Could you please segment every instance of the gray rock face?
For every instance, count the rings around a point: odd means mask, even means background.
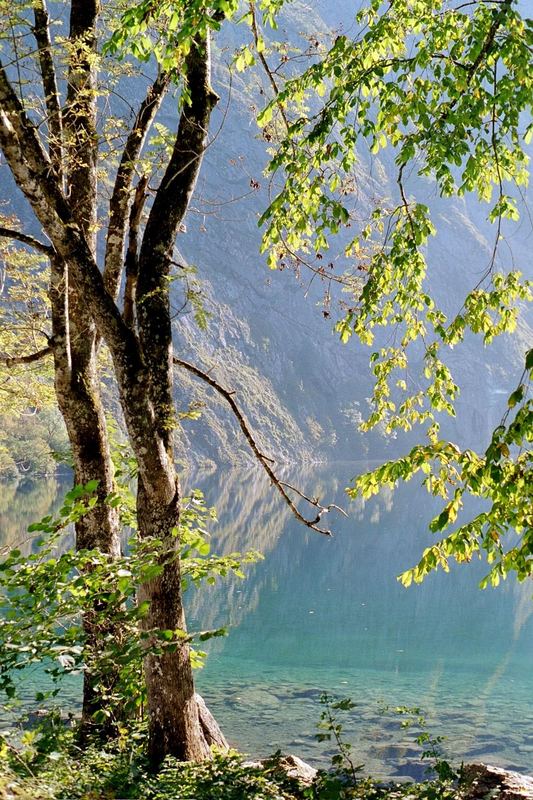
[[[309,275],[268,271],[260,253],[261,233],[257,223],[269,202],[268,181],[263,174],[268,159],[265,142],[260,140],[251,109],[262,105],[265,98],[257,93],[258,77],[234,77],[230,94],[225,59],[215,57],[214,85],[222,100],[214,113],[215,147],[208,148],[192,207],[177,243],[184,262],[197,267],[202,302],[210,316],[206,331],[198,327],[188,299],[189,282],[176,279],[173,292],[175,346],[178,354],[210,372],[227,388],[237,391],[236,397],[263,450],[279,462],[312,464],[332,460],[349,461],[397,456],[418,441],[421,434],[399,434],[397,441],[378,430],[364,436],[358,432],[357,423],[366,416],[374,379],[368,365],[370,350],[353,341],[342,347],[331,323],[340,313],[337,304],[347,296]],[[457,419],[443,418],[442,434],[464,447],[483,448],[506,409],[506,397],[516,384],[523,368],[523,353],[532,340],[533,319],[525,313],[514,335],[502,338],[488,349],[474,336],[445,356],[462,393],[457,403]],[[458,313],[464,297],[478,282],[491,258],[494,232],[486,219],[488,209],[470,196],[449,199],[437,198],[433,182],[413,175],[408,190],[430,207],[439,234],[428,244],[428,288],[448,315]],[[201,417],[184,419],[177,459],[190,463],[248,464],[254,459],[223,402],[188,373],[176,376],[177,410],[185,414],[190,405],[202,411]],[[313,3],[293,3],[281,27],[292,42],[297,42],[302,31],[316,33],[343,25],[350,30],[354,12],[352,0],[317,0]],[[376,194],[387,204],[397,191],[395,166],[387,151],[371,161],[362,152],[357,201],[368,211]],[[525,209],[520,226],[507,225],[497,268],[503,271],[516,267],[531,277],[530,230]],[[34,217],[14,185],[5,164],[0,164],[0,180],[7,213],[17,214],[25,231],[40,235]],[[113,98],[101,98],[119,116],[127,117],[145,91],[142,79],[120,86],[125,103]],[[215,55],[242,43],[242,28],[226,26],[215,39]],[[176,121],[175,98],[171,97],[162,105],[160,122],[172,130]],[[333,291],[332,319],[324,319],[320,306],[326,289]],[[411,369],[413,375],[421,374],[422,366],[415,356]],[[377,344],[387,344],[390,333],[386,329]],[[531,205],[531,187],[523,205]]]
[[[533,778],[513,771],[509,771],[489,765],[479,764],[473,764],[464,766],[463,775],[464,780],[463,797],[467,800],[533,800]]]

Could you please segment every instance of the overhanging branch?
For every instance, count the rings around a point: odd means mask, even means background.
[[[318,498],[310,498],[292,485],[280,480],[276,475],[271,465],[274,461],[261,451],[253,435],[243,414],[234,398],[234,392],[227,390],[210,375],[192,364],[175,356],[173,360],[174,364],[188,371],[211,386],[214,390],[224,398],[231,408],[248,443],[255,456],[286,503],[297,520],[309,528],[327,536],[332,536],[331,531],[318,526],[322,517],[334,509],[347,516],[339,506],[332,504],[325,506],[321,505]],[[286,490],[288,489],[294,492],[317,510],[316,518],[309,519],[302,515],[298,508]]]

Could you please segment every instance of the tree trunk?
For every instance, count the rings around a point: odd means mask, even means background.
[[[149,719],[149,760],[155,767],[169,754],[185,760],[201,760],[210,757],[210,751],[200,723],[188,646],[177,637],[162,655],[148,654],[145,660],[145,671]],[[182,597],[179,551],[179,539],[173,532],[178,523],[179,493],[172,474],[161,475],[158,496],[149,493],[140,480],[138,495],[138,518],[140,535],[144,538],[153,536],[163,542],[163,552],[160,558],[162,570],[158,576],[143,585],[140,590],[140,600],[149,599],[150,606],[145,622],[146,629],[187,632]]]
[[[216,720],[209,710],[202,696],[196,693],[195,697],[198,708],[200,723],[204,737],[209,745],[213,745],[224,751],[228,751],[230,748],[229,744]]]
[[[98,480],[98,504],[76,524],[76,549],[96,549],[112,557],[120,556],[120,535],[118,515],[104,500],[114,489],[113,468],[110,456],[106,422],[101,400],[97,366],[97,335],[95,323],[87,311],[86,304],[78,286],[70,280],[67,268],[63,285],[64,302],[66,306],[66,333],[64,349],[55,348],[55,381],[58,403],[66,425],[73,456],[76,484],[85,484],[91,480]],[[96,77],[93,59],[96,49],[96,29],[98,6],[97,0],[74,0],[71,4],[69,39],[71,43],[66,106],[63,115],[65,142],[67,191],[74,219],[84,234],[94,256],[96,252],[97,204],[97,184]],[[91,731],[98,730],[105,735],[112,732],[118,709],[109,709],[102,695],[102,687],[109,687],[116,681],[116,675],[85,670],[84,675],[82,716],[82,736]],[[102,639],[112,628],[102,631],[89,611],[83,622],[89,650],[97,654]],[[107,723],[94,725],[94,712],[102,709],[112,711]]]
[[[143,449],[157,447],[166,454],[157,473],[141,470],[137,500],[139,531],[142,537],[154,536],[164,542],[163,571],[159,576],[142,587],[142,595],[151,602],[146,622],[147,628],[187,632],[182,599],[179,553],[180,543],[175,530],[179,520],[179,482],[174,468],[173,433],[175,427],[172,334],[169,287],[169,278],[177,232],[189,205],[204,155],[211,112],[218,98],[210,86],[210,43],[207,37],[195,42],[187,57],[186,71],[191,103],[182,110],[171,156],[149,213],[139,254],[135,300],[137,315],[138,337],[153,418],[153,427]],[[188,645],[178,640],[162,655],[147,655],[145,667],[149,717],[149,755],[154,767],[168,754],[191,761],[210,757],[210,750],[199,719]]]
[[[85,338],[79,337],[79,331],[72,331],[72,319],[80,316],[80,309],[77,315],[69,314],[68,293],[68,269],[58,257],[51,262],[51,284],[50,293],[53,333],[54,379],[57,401],[66,426],[73,457],[75,484],[85,484],[92,480],[98,480],[97,494],[99,503],[75,524],[77,549],[97,549],[113,557],[120,555],[120,531],[117,511],[104,501],[113,488],[113,471],[108,445],[105,419],[100,398],[98,382],[94,367],[95,357],[91,347],[72,347],[71,335],[75,334],[78,342],[94,343],[94,336],[89,336],[90,330],[85,332]],[[95,673],[88,669],[84,672],[82,714],[82,737],[91,731],[97,730],[93,717],[96,711],[108,705],[102,700],[101,687],[115,682],[116,675]],[[85,614],[83,622],[89,650],[97,653],[103,632],[93,625],[92,614]],[[108,716],[109,723],[98,726],[103,735],[111,734],[113,727],[113,716]]]

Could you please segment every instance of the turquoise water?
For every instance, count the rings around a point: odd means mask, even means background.
[[[413,730],[401,730],[396,714],[380,712],[384,706],[421,705],[432,733],[447,736],[442,748],[453,759],[488,762],[525,771],[533,771],[533,585],[509,581],[495,590],[480,591],[476,584],[483,575],[483,564],[475,563],[430,576],[423,585],[406,590],[395,580],[398,573],[413,564],[430,537],[426,527],[434,509],[430,498],[413,485],[385,494],[364,505],[346,504],[342,490],[357,469],[353,464],[285,476],[307,492],[344,504],[350,516],[330,518],[335,535],[331,540],[309,531],[294,521],[260,474],[235,472],[196,477],[193,482],[204,490],[209,502],[217,506],[219,521],[212,529],[214,551],[261,550],[266,559],[249,569],[246,581],[232,580],[188,596],[190,629],[229,625],[229,637],[212,641],[205,668],[197,674],[197,684],[232,744],[254,755],[266,755],[279,747],[298,754],[314,763],[326,763],[329,745],[315,741],[322,691],[349,697],[358,704],[345,720],[347,737],[353,741],[355,757],[377,776],[422,775]],[[67,703],[75,703],[76,685],[62,695]]]

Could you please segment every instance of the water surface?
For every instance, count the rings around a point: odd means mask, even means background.
[[[524,771],[533,771],[533,593],[531,582],[519,585],[511,579],[495,590],[480,591],[476,585],[485,572],[481,563],[455,568],[450,574],[432,574],[423,585],[405,590],[396,580],[397,574],[414,563],[431,536],[426,525],[436,507],[418,486],[401,487],[396,493],[384,492],[368,504],[347,504],[342,490],[359,467],[352,465],[338,465],[286,475],[308,493],[345,505],[350,518],[330,517],[335,536],[327,539],[298,525],[259,472],[225,471],[188,480],[203,489],[210,504],[216,505],[220,521],[212,526],[212,551],[228,552],[258,549],[266,559],[248,570],[246,581],[230,580],[188,595],[189,627],[196,630],[228,624],[229,636],[211,642],[206,666],[197,676],[197,683],[232,744],[255,756],[266,755],[277,748],[294,752],[314,763],[326,763],[329,745],[315,741],[321,692],[350,697],[358,704],[344,722],[357,760],[366,764],[367,771],[379,776],[422,775],[413,731],[400,729],[395,713],[382,714],[383,706],[422,706],[431,732],[448,737],[442,746],[452,759],[484,761]],[[25,526],[56,503],[63,488],[42,481],[35,489],[21,488],[7,503],[0,501],[0,546],[24,537]],[[62,696],[74,707],[78,688],[74,683]]]

